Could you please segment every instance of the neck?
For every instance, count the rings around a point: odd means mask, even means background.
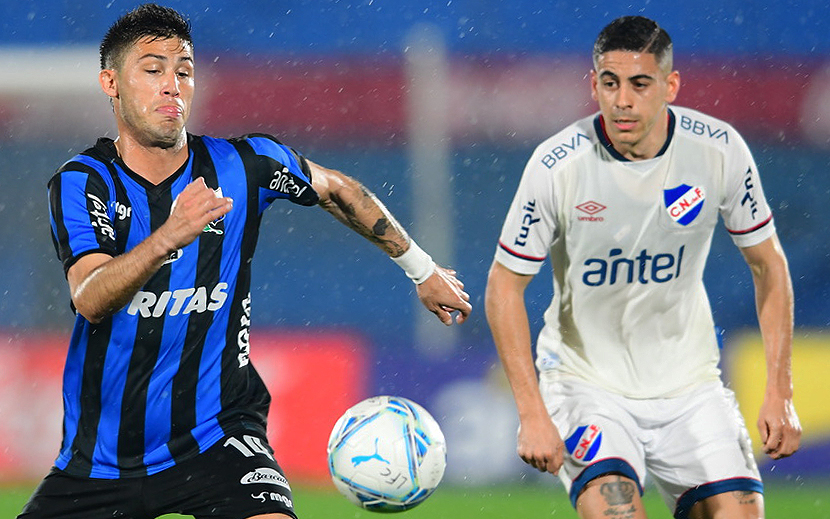
[[[606,136],[618,153],[627,159],[633,161],[650,159],[656,157],[658,153],[662,150],[668,138],[669,128],[669,114],[667,109],[662,114],[657,117],[651,129],[647,131],[646,136],[640,140],[629,142],[614,140],[606,131]],[[603,127],[605,122],[603,117]]]
[[[177,171],[188,158],[189,154],[186,135],[183,131],[181,136],[174,145],[167,147],[148,145],[143,144],[129,134],[121,133],[115,141],[115,146],[121,159],[131,170],[155,185],[160,183]]]

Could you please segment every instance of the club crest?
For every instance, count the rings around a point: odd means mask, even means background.
[[[703,188],[699,186],[695,187],[684,184],[674,188],[664,190],[664,201],[666,209],[671,219],[681,225],[686,226],[693,222],[700,213],[702,209],[705,199],[705,192]]]

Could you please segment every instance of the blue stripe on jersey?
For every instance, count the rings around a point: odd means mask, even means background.
[[[103,367],[104,376],[101,382],[101,412],[95,449],[93,455],[90,477],[117,478],[121,473],[112,467],[112,460],[117,458],[118,448],[118,436],[121,419],[122,400],[125,393],[127,376],[132,352],[135,344],[135,320],[122,311],[113,315],[112,329],[119,331],[111,335],[107,351],[117,351],[118,355],[106,355]]]
[[[223,245],[219,271],[219,283],[227,283],[226,294],[231,295],[236,291],[237,276],[228,274],[239,272],[241,242],[247,214],[248,190],[247,181],[232,172],[244,170],[244,165],[235,148],[226,140],[203,137],[202,141],[205,145],[213,161],[218,183],[223,188],[223,196],[233,198],[233,208],[224,218],[225,239]],[[202,362],[196,397],[196,423],[203,424],[209,419],[210,423],[193,431],[193,436],[203,450],[224,436],[214,419],[221,410],[221,361],[208,364]],[[205,348],[214,348],[215,354],[203,354],[202,359],[222,359],[222,351],[226,346],[225,339],[232,307],[229,302],[214,312],[214,318],[206,333]]]
[[[307,182],[311,182],[303,173],[300,165],[293,153],[286,147],[270,139],[263,137],[249,137],[247,140],[258,155],[270,156],[282,164],[288,167],[291,171],[299,176]]]
[[[61,449],[55,464],[60,469],[65,469],[72,456],[72,445],[77,435],[81,411],[81,383],[87,348],[82,343],[84,335],[82,326],[76,325],[72,334],[63,376],[63,396],[64,408],[63,439]]]

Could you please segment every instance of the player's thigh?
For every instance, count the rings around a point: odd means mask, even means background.
[[[21,512],[17,519],[140,519],[147,516],[144,512],[140,495],[141,483],[138,479],[123,480],[83,478],[72,476],[54,467],[38,486]]]
[[[676,414],[676,418],[661,429],[659,437],[649,445],[647,456],[650,472],[667,505],[674,510],[677,517],[685,518],[697,502],[720,503],[723,498],[709,499],[722,494],[737,495],[744,493],[763,493],[763,487],[758,469],[752,454],[749,436],[732,393],[718,382],[701,387],[679,403],[679,408],[663,410],[667,414]]]
[[[646,470],[644,451],[638,436],[638,426],[624,406],[623,399],[595,387],[576,381],[542,382],[542,393],[551,416],[565,444],[565,454],[559,475],[569,494],[572,504],[576,506],[577,499],[594,479],[609,474],[622,475],[635,483],[638,495],[642,494]]]
[[[764,502],[762,493],[747,491],[733,491],[731,492],[717,494],[696,503],[692,507],[688,515],[689,519],[760,519],[764,517]]]
[[[615,474],[611,474],[598,477],[588,482],[577,500],[576,511],[581,519],[606,519],[610,517],[623,517],[627,519],[646,519],[646,516],[637,483],[626,477]]]
[[[197,519],[231,519],[255,517],[284,517],[295,518],[291,488],[275,458],[264,434],[248,431],[228,435],[197,457],[151,477],[146,496],[154,502],[154,509],[166,512],[175,512],[193,516]]]

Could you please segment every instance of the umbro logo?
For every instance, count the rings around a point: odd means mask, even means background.
[[[607,208],[607,207],[595,201],[586,201],[574,207],[589,216],[578,215],[577,219],[581,221],[605,221],[602,216],[594,216]]]

